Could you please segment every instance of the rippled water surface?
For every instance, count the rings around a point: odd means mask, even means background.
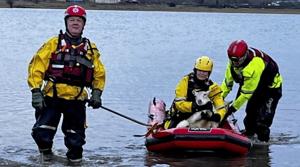
[[[191,71],[196,58],[201,55],[210,55],[215,61],[212,79],[221,84],[227,60],[226,53],[227,47],[232,40],[239,39],[245,39],[251,46],[259,48],[270,54],[278,63],[284,79],[283,96],[279,104],[272,128],[270,145],[262,146],[255,146],[248,155],[240,157],[234,157],[222,155],[191,153],[161,154],[149,153],[144,146],[144,138],[132,136],[136,134],[144,134],[146,129],[142,126],[106,111],[87,109],[88,118],[87,143],[84,147],[84,160],[81,165],[86,166],[205,166],[289,166],[299,166],[300,142],[299,136],[300,122],[299,114],[300,110],[299,65],[300,15],[257,14],[188,13],[162,12],[88,11],[87,25],[84,34],[96,43],[102,54],[101,58],[106,67],[107,73],[107,81],[103,98],[103,104],[107,107],[143,122],[147,121],[148,102],[154,97],[162,98],[169,107],[174,95],[174,89],[179,79]],[[58,166],[70,165],[64,156],[66,149],[63,143],[63,135],[59,128],[54,141],[55,152],[57,156],[51,161],[45,164],[41,163],[37,148],[30,135],[32,126],[34,122],[34,112],[31,106],[31,94],[27,85],[27,66],[32,56],[47,39],[58,34],[59,29],[64,29],[63,10],[25,9],[0,9],[1,21],[1,41],[2,51],[0,55],[0,128],[0,166],[37,166],[41,165]],[[242,120],[244,113],[241,109],[236,115],[239,125],[243,127]]]

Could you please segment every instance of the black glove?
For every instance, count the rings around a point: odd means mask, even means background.
[[[237,111],[232,105],[228,108],[227,113],[229,115],[230,115],[235,112]]]
[[[36,110],[41,111],[46,107],[46,106],[43,94],[39,88],[35,88],[31,90],[32,94],[32,105]]]
[[[210,121],[219,122],[221,121],[221,117],[219,113],[215,113],[210,117]]]
[[[102,96],[102,91],[98,89],[93,89],[91,94],[92,94],[91,98],[90,99],[89,105],[87,106],[91,106],[94,108],[92,109],[97,109],[101,107],[102,105],[101,94]]]

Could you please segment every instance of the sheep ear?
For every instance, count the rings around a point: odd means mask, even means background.
[[[153,101],[154,106],[156,106],[156,97],[154,97],[152,103]]]
[[[201,90],[199,89],[194,89],[192,92],[193,95],[195,95]]]

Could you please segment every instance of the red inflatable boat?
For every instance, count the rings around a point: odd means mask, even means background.
[[[246,154],[250,149],[252,145],[250,140],[246,137],[236,133],[229,129],[217,128],[206,129],[200,128],[174,128],[170,129],[159,131],[150,135],[146,139],[146,146],[149,151],[156,152],[160,152],[173,150],[198,151],[226,151],[235,154]]]
[[[165,103],[161,100],[154,99],[149,105],[149,118],[148,122],[152,127],[148,129],[146,136],[145,144],[148,150],[154,152],[161,152],[173,150],[190,151],[224,151],[227,153],[240,154],[240,155],[248,153],[252,145],[251,141],[245,136],[240,133],[238,125],[236,120],[233,115],[230,115],[222,125],[218,128],[181,128],[163,129],[162,126],[165,115]]]

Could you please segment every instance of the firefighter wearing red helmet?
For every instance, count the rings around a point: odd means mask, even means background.
[[[70,33],[69,28],[67,22],[68,24],[68,19],[71,17],[78,17],[82,19],[84,24],[83,25],[81,32],[81,34],[84,28],[84,26],[86,22],[86,12],[84,8],[78,5],[72,5],[74,6],[70,6],[66,9],[65,14],[64,20],[65,22],[66,30],[69,34]]]
[[[68,17],[72,16],[76,16],[81,17],[86,21],[86,12],[84,8],[78,5],[72,5],[74,6],[70,6],[66,9],[65,14],[65,19]]]
[[[41,47],[33,57],[29,65],[28,72],[28,84],[32,93],[32,105],[35,109],[36,122],[32,129],[32,136],[38,146],[40,152],[45,156],[52,156],[52,150],[53,140],[62,114],[63,116],[62,130],[65,136],[64,138],[66,147],[68,148],[66,155],[69,160],[73,162],[80,162],[82,159],[83,148],[82,147],[85,143],[86,113],[86,102],[89,101],[89,105],[96,109],[102,105],[101,97],[105,84],[105,69],[103,64],[100,59],[100,54],[95,44],[85,37],[82,37],[83,30],[86,22],[86,12],[84,8],[77,5],[74,5],[67,8],[65,12],[65,19],[66,31],[64,34],[61,29],[59,35],[51,38]],[[87,99],[90,92],[91,89],[91,99]]]
[[[243,40],[236,40],[231,43],[227,51],[227,53],[229,60],[225,74],[225,78],[222,83],[221,87],[223,92],[222,95],[224,100],[233,88],[234,83],[238,83],[239,87],[236,98],[228,109],[228,113],[233,113],[240,109],[243,105],[243,104],[247,102],[246,109],[246,116],[244,120],[245,129],[244,134],[250,137],[257,135],[257,138],[261,141],[268,142],[270,138],[270,127],[272,123],[277,105],[282,95],[282,80],[277,63],[268,55],[259,49],[248,47],[248,44]]]

